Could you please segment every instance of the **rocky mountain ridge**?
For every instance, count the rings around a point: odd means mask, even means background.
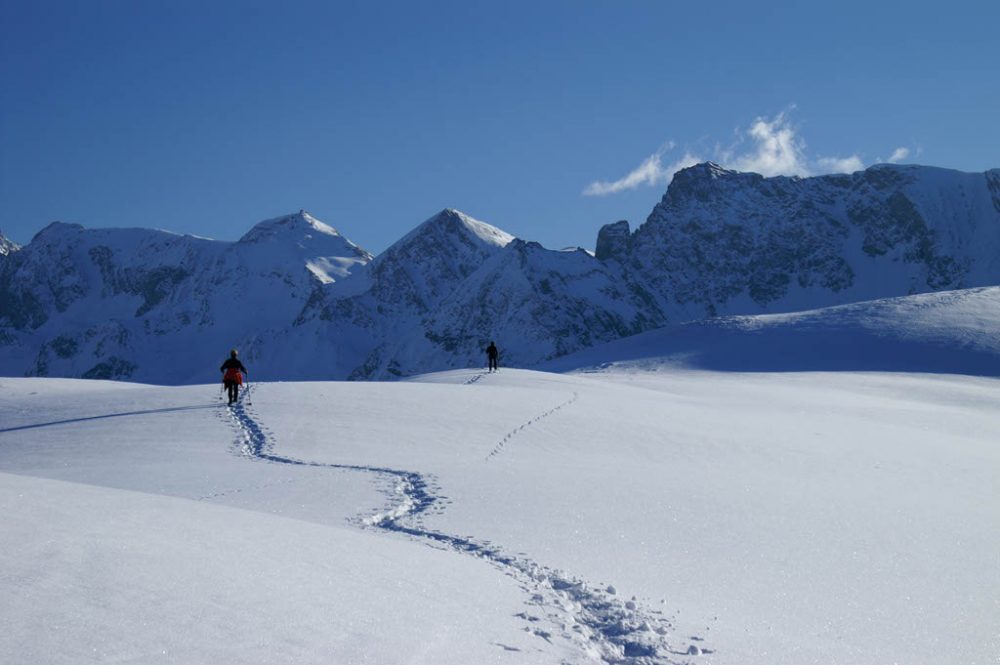
[[[229,347],[237,345],[258,377],[276,379],[377,379],[482,363],[482,349],[494,338],[504,351],[503,363],[525,366],[664,325],[719,315],[792,311],[884,297],[1000,283],[1000,169],[974,174],[927,167],[882,165],[849,175],[766,178],[705,163],[678,172],[648,220],[633,233],[625,220],[602,227],[593,254],[583,250],[549,250],[450,209],[431,217],[376,258],[304,211],[261,222],[234,243],[143,229],[91,229],[54,222],[22,248],[0,240],[0,375],[77,376],[174,383],[214,381],[214,369]]]

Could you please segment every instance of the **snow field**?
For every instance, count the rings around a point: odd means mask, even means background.
[[[448,560],[432,550],[377,538],[368,533],[180,499],[2,473],[0,500],[4,510],[3,605],[0,659],[8,663],[153,662],[206,663],[284,663],[497,662],[497,641],[524,650],[524,662],[548,662],[535,659],[514,615],[522,603],[520,591],[510,580],[469,559]]]
[[[101,382],[25,379],[0,382],[0,519],[5,545],[0,553],[5,602],[0,614],[0,663],[141,662],[323,663],[331,661],[367,663],[495,663],[502,653],[518,653],[522,662],[553,662],[554,646],[541,658],[516,617],[524,595],[512,581],[471,559],[450,560],[437,552],[356,529],[354,519],[386,501],[379,485],[363,475],[320,469],[254,463],[244,458],[226,408],[217,405],[215,387],[163,388]],[[65,420],[74,422],[37,427],[33,425]]]
[[[1000,522],[997,381],[945,375],[839,373],[751,374],[677,371],[637,360],[628,367],[572,376],[504,369],[498,375],[458,370],[399,383],[260,384],[251,402],[231,411],[215,406],[215,387],[163,388],[75,381],[0,379],[0,491],[5,538],[3,592],[18,592],[20,601],[0,611],[0,660],[30,650],[44,662],[73,662],[85,642],[97,663],[124,657],[151,663],[164,649],[208,662],[380,662],[885,663],[990,662],[999,648]],[[143,614],[142,597],[160,599],[155,621]],[[60,633],[36,629],[49,624],[68,626]],[[99,566],[79,564],[81,550]]]

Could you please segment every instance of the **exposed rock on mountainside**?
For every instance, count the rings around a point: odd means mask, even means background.
[[[486,347],[493,338],[504,344],[502,362],[520,366],[662,325],[665,321],[645,293],[620,278],[616,270],[599,262],[584,250],[564,251],[548,250],[536,243],[514,240],[506,248],[459,285],[423,323],[422,330],[408,336],[390,354],[397,364],[409,366],[411,373],[445,367],[464,367],[483,360]]]
[[[668,311],[686,306],[682,318],[737,312],[782,311],[910,293],[995,283],[1000,277],[996,255],[1000,247],[1000,194],[994,184],[998,172],[971,174],[928,167],[881,165],[854,174],[802,178],[774,177],[729,171],[708,162],[678,172],[648,221],[631,238],[630,263],[656,289]]]
[[[595,250],[596,258],[603,261],[610,259],[621,260],[627,257],[630,241],[630,227],[628,221],[622,220],[617,222],[603,226],[600,230],[597,239]]]

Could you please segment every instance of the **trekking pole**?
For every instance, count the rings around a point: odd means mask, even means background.
[[[247,388],[245,396],[248,406],[252,406],[251,394],[252,390],[252,386],[249,381],[248,372],[247,374]]]

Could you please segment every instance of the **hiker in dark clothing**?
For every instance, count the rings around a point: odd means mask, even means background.
[[[225,361],[220,368],[220,371],[224,372],[223,379],[224,386],[227,391],[230,405],[237,401],[239,394],[239,387],[243,382],[243,376],[248,373],[244,366],[237,357],[239,352],[234,348],[230,353],[230,358]]]
[[[492,340],[488,348],[487,346],[486,352],[488,357],[489,368],[489,372],[498,371],[498,350],[494,342]]]

